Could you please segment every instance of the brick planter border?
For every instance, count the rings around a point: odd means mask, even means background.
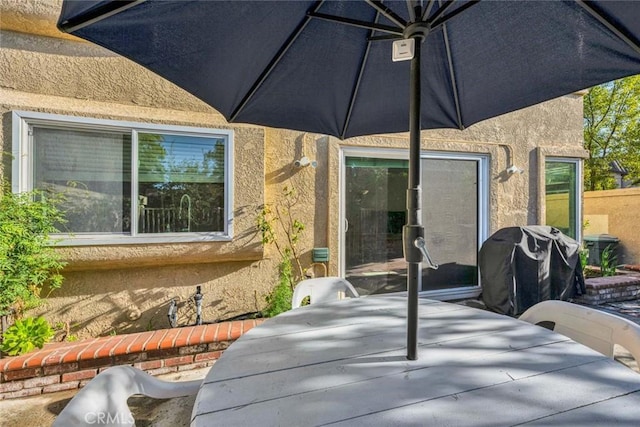
[[[201,368],[211,366],[228,346],[246,332],[261,323],[264,319],[254,319],[219,323],[98,338],[69,343],[54,343],[46,345],[43,349],[19,356],[0,359],[0,400],[9,399],[80,388],[106,368],[117,365],[129,365],[155,375]]]
[[[598,305],[606,303],[630,300],[640,298],[640,276],[631,276],[621,275],[617,276],[591,278],[585,279],[586,293],[577,299],[578,301],[584,303],[592,305]]]

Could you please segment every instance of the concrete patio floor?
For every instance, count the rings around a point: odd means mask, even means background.
[[[49,426],[64,407],[78,390],[72,390],[35,396],[27,398],[0,400],[0,427],[22,427]],[[196,396],[163,400],[158,400],[145,397],[133,397],[128,401],[138,427],[176,427],[189,426],[191,411]],[[630,320],[640,324],[640,300],[632,300],[621,303],[614,303],[591,307],[615,313]],[[202,368],[189,371],[177,372],[159,376],[158,378],[171,381],[182,381],[203,378],[210,368]],[[640,373],[640,369],[634,359],[627,353],[617,353],[615,359]],[[481,301],[470,299],[458,303],[477,308],[484,309]]]
[[[46,394],[25,398],[4,400],[0,401],[0,427],[39,427],[50,426],[56,417],[78,390],[73,390]],[[129,406],[135,418],[137,427],[187,427],[190,423],[191,412],[196,396],[189,396],[180,398],[162,400],[143,397],[133,397],[129,399]],[[210,368],[204,368],[187,371],[179,372],[158,376],[158,378],[169,381],[184,381],[204,378]]]

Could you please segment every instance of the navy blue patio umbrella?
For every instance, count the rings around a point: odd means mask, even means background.
[[[465,128],[479,121],[621,77],[640,73],[640,2],[628,1],[533,0],[511,1],[377,0],[327,1],[179,1],[129,0],[121,1],[65,0],[58,25],[60,29],[95,43],[131,59],[190,92],[221,112],[229,122],[239,122],[332,135],[342,139],[360,135],[409,131],[409,186],[407,196],[407,223],[404,229],[404,251],[408,267],[408,317],[407,358],[417,359],[417,300],[421,282],[421,262],[432,267],[424,243],[420,211],[420,129]]]

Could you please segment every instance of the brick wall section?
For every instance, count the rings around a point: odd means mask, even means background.
[[[586,294],[580,297],[578,301],[588,304],[595,305],[606,303],[636,299],[640,298],[640,276],[611,276],[609,277],[604,277],[590,278],[585,280],[586,290]]]
[[[129,365],[155,375],[201,368],[211,366],[228,346],[246,332],[261,323],[263,319],[255,319],[162,330],[92,339],[69,343],[56,343],[48,344],[42,349],[25,355],[0,359],[0,400],[80,388],[106,368],[117,365]]]

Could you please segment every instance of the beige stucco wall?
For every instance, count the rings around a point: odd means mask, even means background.
[[[339,274],[340,149],[347,146],[397,148],[407,148],[407,135],[389,135],[355,138],[343,142],[331,137],[245,125],[229,125],[220,114],[194,97],[136,65],[90,44],[68,37],[60,38],[54,26],[61,0],[0,0],[0,118],[2,122],[0,141],[3,150],[11,150],[11,110],[23,110],[120,120],[232,129],[235,133],[234,205],[235,219],[235,237],[231,242],[75,247],[61,249],[70,263],[63,288],[51,295],[46,306],[39,310],[53,321],[70,321],[80,335],[107,333],[111,330],[129,331],[166,326],[166,312],[170,298],[181,298],[187,314],[187,298],[200,284],[205,295],[204,320],[221,319],[262,309],[266,293],[275,284],[277,257],[272,247],[263,248],[254,227],[257,208],[264,203],[276,203],[285,184],[296,189],[300,200],[295,213],[307,226],[300,244],[303,265],[309,267],[312,247],[330,247],[329,274]],[[568,96],[475,125],[465,131],[449,130],[423,132],[422,145],[424,150],[484,153],[490,156],[490,225],[492,232],[504,226],[539,223],[544,213],[543,169],[545,155],[582,157],[582,97]],[[317,168],[296,168],[292,163],[303,155],[318,161]],[[511,162],[525,171],[511,176],[505,171]],[[5,163],[4,173],[8,174],[9,164]]]
[[[601,234],[610,234],[620,239],[618,257],[618,264],[640,264],[640,233],[638,233],[638,212],[640,212],[640,188],[627,188],[613,190],[584,192],[584,219],[589,223],[584,231],[584,235]]]

